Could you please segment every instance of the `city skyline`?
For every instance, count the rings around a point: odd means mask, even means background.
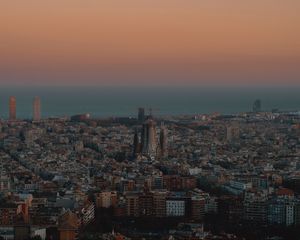
[[[137,110],[134,118],[93,119],[88,115],[78,115],[71,118],[51,118],[40,121],[20,121],[0,120],[0,223],[0,236],[5,239],[29,239],[86,240],[89,235],[91,240],[108,239],[184,239],[207,240],[213,239],[232,240],[276,239],[295,240],[299,236],[300,216],[300,143],[300,114],[296,113],[276,111],[265,112],[263,103],[257,99],[253,103],[253,112],[231,115],[209,114],[196,117],[191,115],[156,118],[142,107]],[[18,100],[12,97],[11,106]],[[146,230],[140,231],[141,226]]]
[[[188,240],[297,240],[300,235],[300,15],[300,0],[48,0],[0,0],[0,240]]]
[[[253,104],[256,99],[261,100],[263,104],[263,110],[270,111],[277,109],[283,111],[298,112],[300,99],[299,95],[300,87],[276,88],[234,88],[192,87],[179,88],[173,87],[133,88],[97,87],[30,87],[24,88],[18,87],[0,88],[0,117],[5,119],[9,118],[8,100],[10,96],[15,96],[17,100],[18,119],[31,119],[34,113],[33,108],[33,100],[34,96],[39,96],[42,100],[43,104],[43,117],[70,116],[87,113],[90,113],[92,117],[129,117],[135,116],[136,109],[143,106],[148,113],[152,107],[154,115],[162,116],[188,114],[188,115],[207,114],[217,112],[224,114],[235,114],[241,112],[253,111]],[[143,113],[141,110],[141,119],[143,119]]]
[[[232,0],[228,1],[193,1],[169,0],[161,1],[129,0],[125,2],[118,0],[109,1],[79,0],[43,1],[31,0],[26,2],[16,0],[0,2],[0,48],[1,52],[0,63],[0,85],[27,85],[125,85],[198,84],[242,84],[270,85],[283,84],[292,85],[299,84],[300,74],[298,67],[300,62],[300,44],[299,15],[300,3],[294,0],[280,1],[263,0],[245,1]]]

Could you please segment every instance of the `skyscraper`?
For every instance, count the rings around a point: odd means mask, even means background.
[[[138,111],[138,120],[140,123],[144,122],[145,118],[145,109],[143,108],[139,108]]]
[[[262,104],[260,99],[259,99],[255,100],[255,101],[253,105],[253,112],[260,112],[262,109]]]
[[[35,97],[33,103],[33,121],[40,121],[41,119],[41,102],[39,97]]]
[[[9,120],[12,121],[16,120],[16,98],[13,96],[12,95],[9,99]]]

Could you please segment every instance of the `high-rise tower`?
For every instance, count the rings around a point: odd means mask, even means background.
[[[261,112],[262,108],[262,103],[260,99],[259,99],[255,100],[255,101],[253,105],[253,112]]]
[[[41,101],[39,97],[35,97],[33,103],[33,121],[40,121],[41,119]]]
[[[145,109],[143,108],[139,108],[138,111],[138,120],[140,123],[144,122],[145,118]]]
[[[9,120],[12,121],[16,120],[16,98],[13,96],[12,95],[9,99]]]

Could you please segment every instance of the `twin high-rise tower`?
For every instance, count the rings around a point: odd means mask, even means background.
[[[40,121],[41,119],[41,101],[39,97],[35,97],[33,103],[33,121]]]
[[[9,99],[9,120],[11,121],[15,121],[16,119],[16,97],[12,96]]]
[[[35,97],[33,101],[33,121],[40,121],[41,119],[41,101],[39,97]],[[15,121],[17,118],[17,110],[16,103],[17,105],[16,97],[12,96],[9,99],[9,120],[11,121]]]

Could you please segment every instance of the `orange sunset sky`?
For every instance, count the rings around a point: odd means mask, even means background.
[[[41,85],[62,84],[82,85],[121,84],[160,84],[164,83],[195,84],[300,84],[300,0],[295,0],[0,0],[0,84],[37,84]]]

